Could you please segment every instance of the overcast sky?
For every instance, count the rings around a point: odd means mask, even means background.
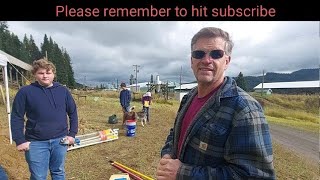
[[[195,80],[190,67],[190,40],[197,31],[206,26],[214,26],[219,27],[229,32],[235,44],[230,65],[225,74],[234,77],[241,72],[246,76],[253,76],[262,75],[262,71],[269,72],[290,72],[305,68],[319,68],[319,49],[320,45],[319,38],[319,22],[304,22],[282,21],[278,22],[266,21],[234,21],[220,22],[222,21],[200,22],[192,21],[188,22],[178,21],[167,22],[159,21],[153,22],[149,21],[133,22],[111,22],[93,21],[78,22],[64,21],[38,22],[27,21],[21,22],[17,21],[9,22],[9,30],[17,35],[22,41],[24,34],[33,36],[39,48],[45,34],[50,37],[61,47],[65,48],[70,55],[76,81],[81,83],[85,81],[87,85],[105,84],[109,82],[122,81],[128,82],[131,74],[135,75],[135,65],[139,65],[138,82],[149,81],[152,73],[155,78],[158,74],[161,81],[174,81],[179,82],[180,72],[182,66],[182,82],[190,82]]]

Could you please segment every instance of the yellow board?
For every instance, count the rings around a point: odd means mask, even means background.
[[[111,129],[106,129],[108,130],[104,130],[105,135],[106,134],[110,134],[111,132],[112,134]]]

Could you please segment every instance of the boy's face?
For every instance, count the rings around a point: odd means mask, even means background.
[[[48,70],[41,68],[40,68],[36,71],[35,76],[36,80],[40,83],[39,84],[45,87],[49,87],[53,85],[53,80],[55,76],[53,72],[51,71],[53,70]]]

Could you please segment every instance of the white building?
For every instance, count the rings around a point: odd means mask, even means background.
[[[175,89],[174,87],[175,93],[175,98],[180,101],[181,101],[184,95],[186,94],[192,89],[198,85],[198,83],[189,83],[185,84],[177,85]]]
[[[293,82],[281,82],[267,83],[263,83],[263,88],[261,83],[255,87],[254,88],[255,92],[261,92],[262,88],[265,90],[272,90],[273,93],[290,93],[294,94],[303,93],[319,93],[320,87],[320,81],[297,81]]]

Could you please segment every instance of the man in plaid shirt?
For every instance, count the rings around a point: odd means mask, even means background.
[[[233,44],[228,33],[218,28],[211,27],[204,28],[194,35],[191,42],[191,66],[198,83],[198,86],[189,93],[183,97],[175,121],[174,126],[170,131],[165,144],[161,151],[161,158],[157,170],[157,180],[184,179],[197,179],[201,180],[210,179],[276,179],[273,162],[273,151],[271,137],[266,119],[261,105],[252,97],[236,85],[235,80],[225,75],[225,71],[229,66]]]

